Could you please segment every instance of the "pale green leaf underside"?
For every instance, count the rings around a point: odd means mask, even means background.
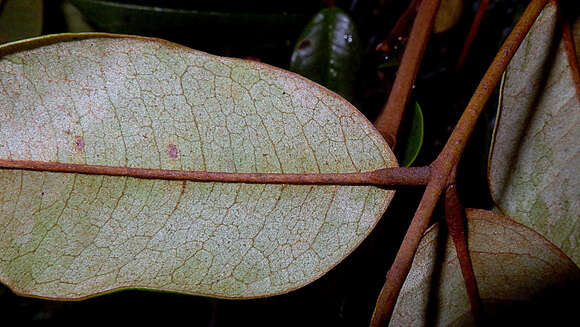
[[[159,40],[101,35],[47,38],[1,49],[0,74],[0,158],[153,168],[235,172],[322,173],[366,171],[396,165],[394,157],[379,134],[357,110],[335,94],[296,75],[263,64],[213,56]],[[81,298],[116,289],[147,288],[231,298],[261,297],[290,291],[317,279],[347,255],[366,237],[385,210],[394,192],[373,187],[264,185],[182,182],[118,177],[2,170],[0,176],[0,279],[18,293],[50,298]]]
[[[534,312],[526,311],[526,317],[519,317],[518,304],[536,308],[531,305],[538,302],[565,304],[576,295],[580,278],[580,269],[561,251],[536,232],[506,217],[485,210],[467,209],[468,246],[480,296],[486,313],[486,326],[503,326],[506,322],[498,313],[505,311],[509,319],[526,322],[533,321],[530,317],[543,318],[541,321],[566,320],[561,317],[554,317],[548,308]],[[467,292],[453,241],[439,225],[435,225],[424,234],[413,261],[411,269],[403,285],[389,326],[477,326],[472,316]],[[576,312],[567,312],[569,321],[574,319]]]
[[[539,232],[569,255],[576,264],[580,264],[580,176],[577,171],[580,166],[580,105],[572,77],[567,54],[555,31],[557,17],[556,6],[547,5],[508,66],[502,91],[501,105],[496,124],[493,147],[490,158],[489,179],[491,192],[495,202],[505,214]]]

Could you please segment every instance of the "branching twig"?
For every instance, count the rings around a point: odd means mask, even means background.
[[[430,35],[438,8],[441,0],[422,0],[418,13],[414,21],[410,36],[403,55],[400,66],[397,72],[394,84],[385,105],[375,121],[375,126],[383,136],[387,142],[392,148],[395,146],[398,129],[414,82],[416,77],[429,35]]]
[[[448,179],[452,169],[459,161],[467,142],[486,103],[500,79],[503,72],[527,33],[548,0],[533,0],[528,7],[500,49],[476,90],[444,148],[432,165],[432,176],[428,184],[405,237],[393,263],[387,274],[386,282],[379,295],[371,323],[375,327],[386,325],[389,321],[400,290],[411,266],[412,261],[420,240],[427,227],[434,208],[442,192],[447,185]]]
[[[484,16],[486,10],[489,4],[489,0],[481,0],[479,7],[469,31],[467,36],[461,53],[455,69],[456,72],[460,70],[465,60],[470,49],[472,43],[479,29],[479,27]]]
[[[390,51],[390,46],[394,39],[401,36],[406,28],[410,19],[416,14],[418,6],[419,6],[422,0],[412,0],[408,7],[406,9],[401,15],[391,30],[388,36],[385,41],[381,42],[376,48],[377,51]]]
[[[449,232],[453,240],[463,277],[471,307],[472,314],[476,323],[480,322],[481,302],[468,248],[467,240],[466,221],[465,211],[460,202],[456,184],[457,166],[454,166],[451,172],[448,185],[445,191],[445,217]]]

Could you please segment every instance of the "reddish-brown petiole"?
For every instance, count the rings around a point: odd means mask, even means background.
[[[385,51],[385,52],[390,50],[390,46],[395,38],[402,36],[405,30],[408,25],[409,20],[416,14],[418,6],[419,6],[422,0],[412,0],[408,7],[406,9],[401,15],[391,30],[386,40],[377,45],[376,50],[379,51]]]
[[[489,4],[489,0],[481,0],[479,7],[469,31],[467,36],[461,53],[454,71],[459,71],[461,68],[469,52],[472,43],[476,35],[487,8]]]
[[[449,180],[449,184],[445,191],[445,216],[448,229],[454,243],[462,274],[471,306],[471,309],[475,322],[480,322],[481,302],[474,272],[472,268],[470,253],[468,249],[465,211],[460,201],[456,183],[457,170],[457,166],[453,167]]]
[[[566,52],[569,65],[576,91],[576,95],[580,102],[580,71],[578,59],[578,55],[576,52],[575,41],[573,38],[571,29],[570,24],[567,20],[564,20],[563,25],[562,33],[562,37],[564,44],[564,48]]]
[[[431,32],[437,11],[441,0],[423,0],[420,6],[411,31],[393,86],[386,103],[379,114],[374,124],[390,146],[393,148],[396,144],[396,138],[406,105],[415,80],[426,45],[429,36]]]
[[[353,173],[310,173],[304,174],[270,173],[251,173],[217,172],[175,170],[126,167],[93,165],[23,160],[14,160],[0,159],[0,168],[39,171],[130,177],[148,179],[177,180],[186,180],[200,182],[278,184],[315,185],[370,185],[384,187],[407,185],[426,185],[429,179],[430,173],[430,167],[403,167],[385,168],[367,172]]]

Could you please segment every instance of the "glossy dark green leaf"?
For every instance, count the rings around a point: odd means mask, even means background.
[[[415,101],[414,110],[410,111],[411,116],[409,120],[410,124],[406,133],[405,131],[401,140],[400,149],[402,149],[399,156],[399,159],[401,166],[408,167],[414,162],[419,153],[423,143],[424,133],[424,123],[422,111],[418,103]]]
[[[299,33],[298,27],[307,22],[308,16],[302,13],[264,12],[250,10],[246,12],[235,8],[225,7],[229,11],[221,11],[216,7],[210,7],[196,2],[182,3],[183,7],[179,7],[174,1],[170,3],[134,1],[130,4],[126,1],[72,0],[70,1],[84,14],[89,22],[99,31],[116,33],[146,35],[167,38],[184,44],[203,48],[207,50],[214,44],[225,44],[242,45],[248,49],[279,48],[294,40]]]
[[[40,35],[42,30],[43,16],[43,0],[5,0],[0,2],[0,44],[8,42],[32,37]]]
[[[295,46],[291,59],[290,70],[300,74],[331,89],[349,100],[353,99],[356,76],[360,63],[360,41],[353,21],[345,12],[337,7],[323,9],[313,17],[304,30]]]
[[[176,9],[189,10],[220,11],[225,8],[231,12],[255,12],[270,13],[279,11],[282,6],[286,12],[300,12],[306,10],[313,12],[319,9],[320,5],[319,2],[308,0],[295,0],[287,2],[282,5],[278,2],[265,0],[247,0],[243,1],[237,0],[219,0],[203,1],[181,0],[104,0],[107,2],[152,7]],[[102,0],[88,0],[93,2]]]

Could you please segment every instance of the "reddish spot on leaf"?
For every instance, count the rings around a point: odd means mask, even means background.
[[[80,136],[75,136],[75,140],[74,142],[75,146],[75,150],[78,152],[81,152],[84,148],[84,141],[82,137]]]
[[[174,159],[178,157],[178,148],[173,144],[169,144],[168,147],[168,153],[169,157]]]

